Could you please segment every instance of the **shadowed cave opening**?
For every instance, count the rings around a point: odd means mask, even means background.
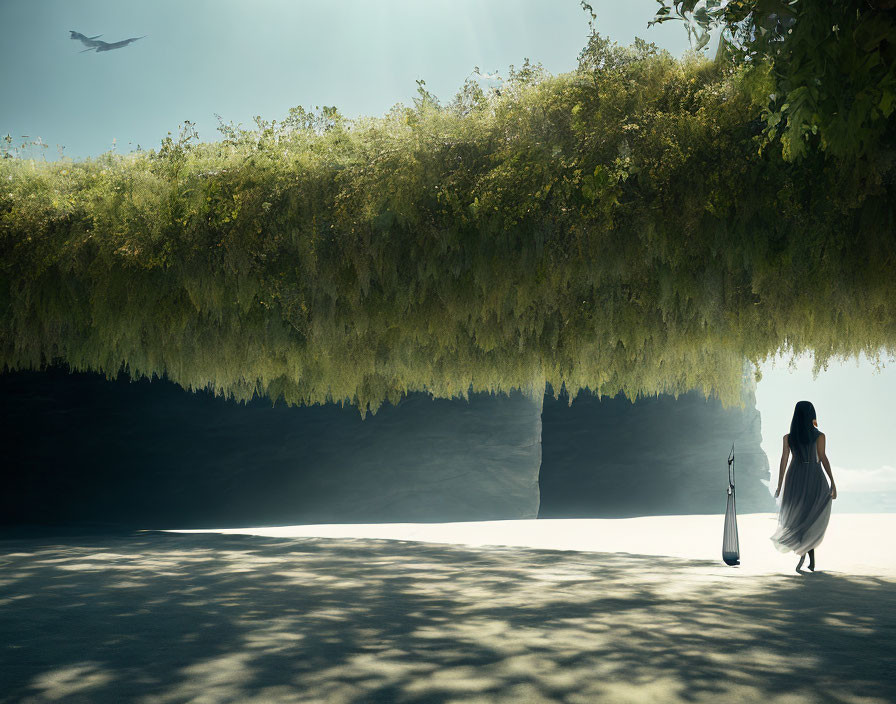
[[[760,419],[750,390],[746,408],[726,408],[696,392],[631,400],[620,394],[612,399],[581,392],[570,406],[565,391],[555,400],[549,384],[542,399],[515,391],[509,394],[470,393],[469,399],[434,399],[426,393],[411,393],[395,405],[387,403],[363,421],[354,406],[334,404],[294,407],[258,397],[243,405],[203,391],[189,392],[163,378],[131,380],[123,371],[112,381],[97,373],[69,373],[66,367],[52,366],[40,371],[19,371],[0,375],[6,454],[0,514],[5,525],[76,525],[100,527],[225,527],[317,523],[438,522],[529,518],[610,517],[724,512],[727,453],[735,437],[739,511],[748,512],[775,510],[766,486],[768,462],[760,447]]]

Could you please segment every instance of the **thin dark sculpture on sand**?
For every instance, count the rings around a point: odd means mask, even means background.
[[[723,537],[723,561],[730,566],[739,565],[739,540],[736,519],[735,489],[734,476],[734,442],[728,457],[728,475],[727,501]]]
[[[149,35],[145,35],[127,39],[112,43],[101,41],[96,38],[103,35],[102,34],[89,37],[70,29],[70,39],[77,40],[89,48],[82,50],[82,53],[92,51],[99,52],[110,51],[116,49],[123,48],[134,42]]]
[[[794,551],[801,556],[795,571],[800,572],[807,553],[810,559],[809,570],[815,572],[815,548],[822,542],[829,520],[833,501],[837,493],[829,461],[825,453],[826,436],[818,430],[814,406],[808,401],[799,401],[795,407],[789,434],[783,436],[783,449],[780,464],[778,486],[774,496],[779,497],[783,483],[777,530],[770,538],[777,549],[782,552]],[[788,457],[792,452],[793,458],[784,478]],[[824,478],[822,466],[830,478],[830,487]]]

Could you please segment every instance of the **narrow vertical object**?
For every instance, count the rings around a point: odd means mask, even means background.
[[[728,458],[728,473],[727,506],[724,527],[722,554],[724,562],[729,565],[739,565],[739,544],[736,517],[734,471],[734,443]]]

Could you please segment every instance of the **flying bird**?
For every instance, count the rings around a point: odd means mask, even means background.
[[[97,40],[93,41],[96,45],[95,49],[92,47],[82,50],[81,54],[87,51],[94,51],[99,52],[108,51],[125,47],[132,43],[149,35],[144,35],[140,37],[131,38],[112,43]]]
[[[88,37],[81,33],[70,29],[70,38],[73,40],[80,40],[86,47],[94,48],[98,46],[100,42],[95,41],[98,37],[102,36],[102,34],[92,37]]]

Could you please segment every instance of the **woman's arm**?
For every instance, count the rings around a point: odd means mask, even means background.
[[[837,494],[830,464],[825,452],[825,447],[826,439],[823,433],[819,435],[817,442],[817,453],[823,467],[830,478],[831,492],[832,498],[836,498]]]
[[[783,440],[783,445],[782,456],[780,461],[778,486],[775,493],[775,497],[777,498],[781,489],[790,451],[788,440],[788,435],[784,435]]]

